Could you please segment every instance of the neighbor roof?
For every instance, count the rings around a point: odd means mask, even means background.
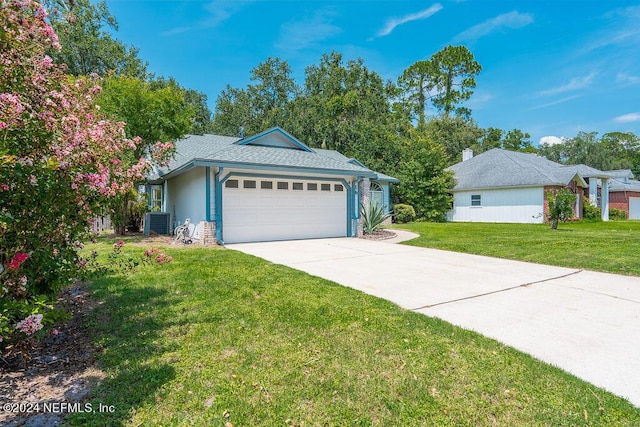
[[[359,163],[349,162],[350,159],[334,150],[311,149],[280,128],[272,128],[256,136],[246,139],[216,135],[190,135],[176,142],[176,152],[174,157],[167,166],[158,168],[154,176],[150,176],[150,182],[173,175],[198,165],[257,168],[289,168],[297,170],[303,169],[319,173],[323,172],[377,178],[377,173],[363,166]],[[284,141],[291,142],[291,146],[272,146],[262,145],[261,136],[273,135],[275,131]],[[398,182],[394,178],[383,175],[393,182]]]
[[[496,148],[483,153],[468,160],[455,164],[447,169],[455,173],[457,183],[453,190],[466,190],[486,188],[518,187],[533,186],[554,186],[558,185],[565,186],[575,179],[583,186],[587,185],[580,173],[582,166],[594,170],[583,170],[590,173],[585,176],[599,176],[604,173],[584,165],[565,166],[534,154],[517,152]],[[605,173],[603,177],[609,177]]]

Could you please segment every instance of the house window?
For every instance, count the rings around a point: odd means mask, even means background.
[[[278,182],[277,185],[277,189],[280,190],[287,190],[288,188],[288,182]]]
[[[225,188],[239,188],[239,184],[238,180],[227,180],[225,184]]]
[[[303,190],[304,188],[303,183],[298,183],[294,182],[292,186],[292,189],[295,190]]]
[[[481,201],[481,195],[471,195],[471,206],[474,207],[478,207],[482,206]]]
[[[372,204],[379,206],[384,206],[383,193],[382,189],[378,183],[372,182],[370,188],[370,200]]]
[[[307,190],[310,191],[317,191],[318,187],[316,183],[308,183],[307,186]]]
[[[335,184],[334,187],[334,191],[343,191],[344,188],[343,187],[341,184]]]
[[[160,185],[152,185],[151,188],[151,210],[155,212],[158,212],[162,210],[162,186]]]
[[[321,191],[330,191],[331,189],[331,185],[329,184],[321,184]]]
[[[273,183],[270,181],[261,181],[261,189],[273,189]]]
[[[248,189],[255,189],[256,187],[256,181],[250,180],[245,180],[243,183],[243,188]]]

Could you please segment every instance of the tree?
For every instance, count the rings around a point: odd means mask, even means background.
[[[502,148],[507,150],[534,153],[537,151],[535,147],[532,144],[529,133],[525,133],[518,129],[512,129],[514,130],[508,131],[501,142]]]
[[[0,8],[0,97],[0,266],[0,347],[18,338],[28,338],[50,321],[47,307],[57,290],[77,277],[85,261],[79,252],[83,240],[89,236],[88,224],[92,218],[101,213],[111,199],[130,190],[134,180],[141,179],[149,168],[148,161],[142,157],[125,166],[120,159],[130,157],[138,147],[139,139],[127,139],[123,131],[125,124],[107,120],[95,106],[95,98],[101,89],[93,78],[70,78],[45,52],[60,48],[56,34],[46,19],[46,13],[40,4],[29,0],[11,0],[3,2]]]
[[[473,55],[465,46],[448,46],[443,49],[432,56],[429,60],[431,64],[430,69],[431,74],[430,79],[436,92],[432,99],[434,106],[443,112],[446,117],[456,111],[456,105],[470,98],[476,85],[475,76],[479,74],[482,69],[481,65],[475,60]],[[461,110],[458,108],[457,112],[467,116],[470,110]]]
[[[214,132],[230,135],[238,135],[241,127],[245,134],[253,135],[275,126],[284,126],[287,121],[289,103],[296,95],[298,89],[291,75],[291,70],[287,62],[276,58],[269,58],[251,71],[251,81],[256,83],[248,85],[246,90],[234,88],[227,86],[217,99],[212,128]]]
[[[118,25],[116,19],[109,11],[105,1],[93,4],[88,0],[74,0],[70,5],[62,1],[54,5],[55,11],[51,16],[51,24],[58,36],[62,46],[60,50],[50,49],[48,53],[56,63],[66,64],[68,73],[77,76],[95,73],[101,76],[105,76],[111,72],[121,75],[128,75],[143,78],[147,75],[146,65],[138,56],[138,50],[132,47],[128,47],[119,41],[114,39],[104,28],[118,30]]]
[[[164,151],[163,155],[154,159],[160,163],[165,162],[170,154],[171,142],[181,138],[193,127],[194,108],[186,103],[184,91],[174,81],[147,82],[134,77],[112,76],[104,80],[103,91],[98,100],[101,110],[112,119],[126,123],[125,128],[126,135],[131,138],[136,137],[141,141],[135,149],[127,155],[122,155],[120,160],[124,166],[128,167],[139,158],[148,156],[153,151]],[[118,234],[125,234],[128,208],[132,194],[126,193],[112,203],[112,220],[115,224]]]
[[[545,192],[548,204],[548,219],[551,223],[551,229],[556,231],[559,221],[566,221],[573,218],[573,206],[576,200],[576,195],[568,189],[564,188],[559,190]]]
[[[428,121],[425,127],[424,131],[432,141],[439,144],[444,148],[449,164],[454,164],[462,160],[462,151],[467,148],[471,148],[480,153],[482,150],[478,149],[480,140],[483,135],[483,131],[472,121],[457,117],[442,116]]]
[[[201,92],[191,89],[187,89],[181,86],[175,79],[171,77],[167,79],[162,77],[149,80],[149,88],[153,91],[169,88],[181,91],[184,97],[184,101],[187,107],[192,112],[191,122],[191,126],[188,133],[193,134],[200,135],[211,132],[212,124],[211,112],[207,105],[207,96]]]
[[[366,67],[362,59],[350,60],[345,64],[341,53],[334,52],[322,56],[319,64],[307,67],[304,88],[301,94],[290,105],[289,121],[287,125],[297,137],[314,147],[318,147],[337,150],[349,157],[355,157],[369,167],[389,174],[394,170],[400,159],[401,147],[399,140],[402,125],[397,121],[389,101],[393,88],[384,82],[380,76]]]
[[[632,133],[612,132],[604,134],[600,139],[597,132],[580,132],[575,137],[564,139],[562,143],[553,145],[542,144],[539,149],[539,154],[544,156],[550,160],[566,164],[585,164],[601,170],[630,169],[636,174],[640,173],[640,138]]]
[[[433,62],[429,61],[418,61],[405,70],[402,75],[398,78],[398,86],[404,101],[411,114],[418,114],[418,126],[424,126],[426,122],[426,112],[427,102],[431,97],[431,92],[435,86],[435,82],[431,79],[434,74]]]
[[[447,157],[444,148],[436,142],[425,131],[413,130],[405,141],[405,155],[400,165],[397,173],[400,183],[395,189],[394,196],[398,202],[413,206],[418,219],[433,221],[446,221],[446,213],[450,210],[453,199],[450,193],[455,184],[453,173],[444,169],[448,166]]]

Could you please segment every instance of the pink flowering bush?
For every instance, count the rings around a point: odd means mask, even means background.
[[[97,76],[74,78],[66,75],[64,66],[57,65],[44,53],[48,49],[60,49],[58,38],[47,20],[47,14],[41,4],[31,0],[0,0],[0,337],[0,350],[14,338],[20,338],[18,332],[33,331],[43,324],[47,324],[48,306],[43,300],[52,300],[59,289],[74,280],[86,264],[78,254],[84,240],[89,237],[89,224],[91,219],[104,211],[109,201],[131,190],[134,182],[143,178],[151,166],[145,158],[134,158],[140,139],[125,137],[124,123],[105,120],[94,101],[101,90]],[[160,157],[160,153],[149,153]]]

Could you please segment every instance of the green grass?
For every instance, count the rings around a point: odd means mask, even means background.
[[[522,425],[640,425],[640,410],[631,406],[628,402],[502,344],[436,319],[400,309],[391,303],[336,284],[235,251],[193,247],[188,249],[167,249],[176,261],[165,266],[145,266],[126,278],[114,276],[96,280],[92,286],[94,297],[102,302],[93,313],[91,327],[100,350],[99,363],[108,375],[92,396],[92,404],[114,405],[114,414],[74,414],[69,423],[76,425],[123,425],[274,426],[390,426],[453,425],[457,426]],[[98,245],[104,250],[109,249],[109,242]],[[127,251],[142,249],[126,245]]]
[[[640,264],[637,257],[640,252],[640,221],[613,221],[609,222],[584,222],[560,224],[558,230],[553,231],[546,224],[499,224],[477,223],[415,223],[397,226],[417,233],[421,236],[404,244],[433,248],[568,267],[640,276]]]

